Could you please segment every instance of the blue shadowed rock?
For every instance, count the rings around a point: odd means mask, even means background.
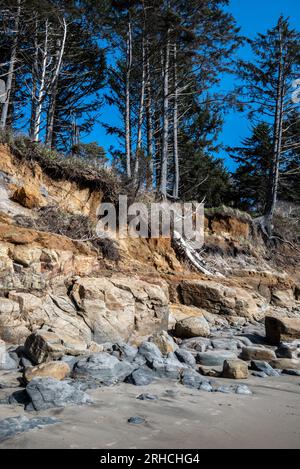
[[[158,396],[156,395],[151,394],[147,393],[144,393],[140,395],[136,398],[139,400],[146,400],[151,401],[158,400]]]
[[[141,367],[131,373],[131,374],[127,379],[126,381],[134,385],[139,386],[143,386],[148,385],[154,381],[155,375],[153,371],[147,367],[145,366],[146,367]]]
[[[250,389],[249,390],[248,386],[244,385],[237,385],[235,391],[236,394],[247,395],[251,395],[252,393]]]
[[[137,425],[145,423],[146,421],[145,419],[139,416],[133,416],[128,419],[128,423],[131,424]]]
[[[50,417],[39,417],[30,419],[25,416],[18,416],[16,417],[8,418],[0,421],[0,442],[13,437],[18,434],[22,433],[38,428],[43,428],[43,427],[60,423],[60,421],[54,418]]]

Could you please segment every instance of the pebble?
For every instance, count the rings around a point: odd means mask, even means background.
[[[144,394],[140,394],[137,398],[139,400],[147,400],[151,401],[158,400],[158,396],[156,395],[151,394],[147,393],[142,393]]]
[[[145,423],[146,421],[145,419],[139,416],[133,416],[128,419],[128,423],[131,424],[137,425]]]

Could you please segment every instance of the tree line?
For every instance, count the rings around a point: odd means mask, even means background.
[[[111,152],[113,165],[121,172],[134,189],[155,191],[159,198],[175,200],[205,200],[208,205],[230,204],[263,216],[262,228],[270,233],[275,209],[278,198],[300,203],[299,177],[300,131],[299,104],[297,99],[292,99],[295,84],[300,72],[300,33],[291,27],[288,19],[280,17],[274,27],[251,40],[242,36],[234,18],[228,11],[229,0],[71,0],[67,2],[58,0],[6,0],[0,2],[0,79],[5,82],[5,92],[1,99],[1,129],[11,128],[26,131],[34,142],[42,142],[49,148],[72,154],[99,156],[102,162],[106,160],[103,149],[95,144],[83,144],[81,140],[99,121],[118,142]],[[228,153],[238,164],[236,171],[231,175],[222,161],[215,156],[219,149],[219,135],[228,110],[247,113],[252,130],[250,136],[242,142],[240,148],[229,148]],[[220,92],[221,77],[229,73],[236,75],[239,85],[230,92]],[[101,113],[106,103],[118,114],[117,124],[110,125]],[[252,49],[252,61],[238,60],[237,50],[246,42]]]

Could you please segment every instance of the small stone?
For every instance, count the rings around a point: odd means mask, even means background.
[[[237,385],[236,390],[235,388],[235,392],[236,394],[247,395],[251,395],[252,393],[250,389],[249,390],[248,386],[244,385]]]
[[[146,400],[151,401],[158,400],[158,396],[156,395],[151,394],[147,393],[142,393],[144,394],[140,394],[137,398],[139,400]]]
[[[248,369],[248,365],[244,362],[243,361],[236,359],[238,360],[225,360],[223,366],[223,371],[222,375],[224,378],[235,379],[247,379],[249,374]]]
[[[204,391],[208,392],[212,392],[213,390],[213,388],[209,382],[203,381],[202,381],[198,389]]]
[[[297,346],[295,345],[284,344],[282,343],[275,351],[277,359],[278,358],[286,358],[290,359],[297,358],[298,356]]]
[[[184,339],[196,337],[209,337],[210,333],[210,329],[209,324],[205,318],[201,316],[197,317],[193,317],[187,318],[177,322],[175,326],[175,335],[180,338]]]
[[[131,424],[137,425],[142,424],[143,424],[147,421],[145,419],[139,416],[133,416],[128,419],[128,423]]]

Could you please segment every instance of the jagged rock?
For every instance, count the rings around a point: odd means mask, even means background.
[[[161,332],[154,334],[150,339],[159,349],[163,355],[166,355],[175,351],[178,347],[171,336],[165,331],[161,331]]]
[[[299,369],[300,371],[300,360],[296,359],[281,358],[277,358],[273,360],[270,363],[271,366],[276,369]]]
[[[223,366],[217,366],[213,367],[207,366],[198,365],[198,370],[201,375],[216,378],[221,377],[223,372]]]
[[[188,351],[183,349],[179,349],[175,351],[175,354],[178,360],[183,363],[193,368],[196,366],[196,361],[194,356]]]
[[[74,378],[83,379],[91,379],[105,385],[111,385],[125,380],[134,370],[134,369],[138,367],[126,361],[120,361],[115,357],[107,353],[103,352],[104,353],[94,354],[86,358],[81,359],[75,364],[72,375]]]
[[[158,359],[158,360],[162,359],[162,355],[161,352],[158,347],[154,343],[150,342],[144,342],[139,346],[138,350],[139,354],[143,356],[150,365],[151,365],[153,361]]]
[[[139,350],[135,347],[125,343],[117,343],[112,345],[113,355],[120,359],[121,360],[125,360],[129,362],[133,362],[137,356]]]
[[[39,429],[43,427],[60,423],[58,419],[51,417],[38,417],[29,419],[25,416],[18,416],[5,419],[0,421],[0,442],[13,437],[18,434],[33,430],[37,428]]]
[[[134,385],[139,386],[145,386],[151,384],[155,378],[155,374],[152,370],[145,366],[146,367],[141,367],[133,371],[126,381]]]
[[[180,283],[180,293],[183,303],[188,306],[192,305],[207,310],[212,313],[219,314],[223,314],[233,316],[241,316],[249,318],[254,317],[256,318],[263,317],[266,309],[266,301],[259,295],[254,293],[250,293],[246,290],[242,288],[224,285],[218,282],[207,280],[189,280]]]
[[[275,352],[273,350],[265,348],[257,347],[252,347],[244,347],[241,352],[240,357],[242,360],[249,361],[254,360],[269,361],[276,358]]]
[[[260,361],[254,360],[256,361],[251,361],[251,369],[258,372],[261,372],[267,375],[268,376],[273,376],[275,377],[280,376],[280,372],[279,374],[278,371],[273,369],[273,367],[268,363],[264,361]]]
[[[79,405],[92,403],[92,401],[88,395],[72,386],[64,381],[60,381],[54,378],[35,378],[26,386],[26,391],[30,399],[30,403],[27,407],[28,410],[32,409],[38,411],[45,410],[54,407],[63,407],[71,405]]]
[[[211,341],[212,345],[215,350],[227,350],[236,351],[243,346],[243,345],[240,340],[237,340],[229,338],[220,338],[216,339],[211,339]]]
[[[266,373],[258,371],[254,371],[251,373],[252,375],[253,376],[261,378],[266,378],[269,376]]]
[[[30,209],[40,207],[46,204],[41,194],[34,185],[26,185],[16,189],[11,199],[17,202],[24,207],[25,207]]]
[[[175,326],[175,335],[180,338],[185,339],[197,337],[208,337],[210,334],[210,328],[208,323],[205,318],[200,316],[201,317],[193,317],[187,318],[177,322]]]
[[[247,395],[252,395],[252,391],[247,387],[249,386],[243,385],[237,385],[236,389],[235,387],[235,392],[236,394]]]
[[[285,374],[293,376],[300,376],[300,368],[299,370],[297,369],[284,369],[283,368],[282,373]]]
[[[151,367],[156,375],[161,378],[172,379],[179,379],[182,370],[186,368],[185,364],[180,362],[175,356],[167,357],[169,358],[156,359],[155,358],[151,364]]]
[[[69,336],[63,332],[61,334],[42,329],[33,333],[26,339],[25,346],[26,353],[35,364],[39,364],[45,362],[58,359],[67,354],[77,356],[86,353],[87,349],[87,344],[79,339],[76,340],[73,336]]]
[[[23,376],[26,382],[30,382],[33,379],[37,377],[51,377],[56,379],[61,380],[65,379],[70,372],[70,368],[67,363],[65,363],[62,361],[51,361],[53,362],[44,363],[35,367],[25,369]]]
[[[162,280],[160,285],[152,284],[141,280],[117,276],[109,278],[83,278],[76,280],[72,288],[71,295],[86,322],[94,332],[94,340],[99,343],[110,341],[117,342],[121,340],[127,341],[135,336],[148,335],[168,328],[168,291],[167,286]]]
[[[223,372],[222,374],[224,378],[237,379],[247,379],[249,374],[248,369],[248,367],[246,363],[240,360],[225,360],[223,366]]]
[[[226,351],[218,350],[219,351],[199,352],[196,356],[196,360],[198,364],[211,367],[212,366],[223,366],[224,361],[226,360],[230,360],[235,359],[237,358],[236,354],[230,351]]]
[[[271,301],[273,305],[286,308],[292,308],[295,302],[295,298],[294,297],[293,292],[290,288],[290,290],[273,290],[272,292]]]
[[[281,318],[266,316],[265,320],[266,336],[268,342],[272,345],[279,345],[280,342],[291,341],[295,339],[300,339],[300,319],[296,318],[289,318],[287,317]]]
[[[184,370],[181,375],[180,380],[182,384],[188,387],[200,389],[210,392],[212,389],[210,382],[194,370],[188,369]]]
[[[128,419],[128,423],[130,424],[137,425],[141,424],[146,423],[146,421],[143,417],[137,416],[133,416]]]

